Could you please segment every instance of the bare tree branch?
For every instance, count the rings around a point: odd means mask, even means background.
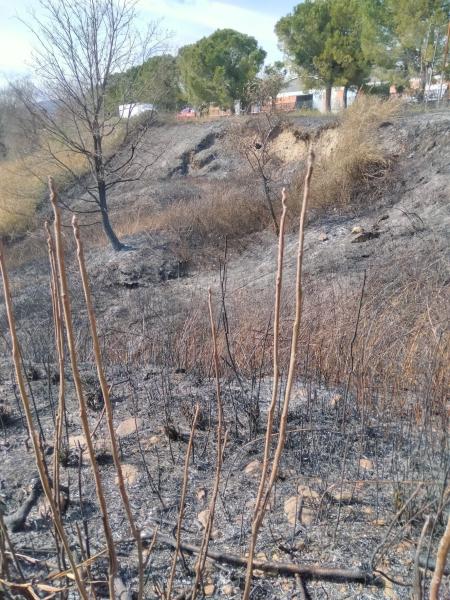
[[[133,101],[138,83],[137,77],[123,77],[121,98],[111,97],[110,88],[113,76],[124,74],[132,67],[143,65],[151,55],[161,51],[164,40],[157,22],[151,23],[143,34],[136,25],[137,16],[136,3],[132,0],[38,0],[39,9],[32,13],[30,21],[25,23],[35,39],[34,66],[42,91],[39,96],[17,86],[16,92],[41,131],[42,145],[49,157],[85,190],[88,202],[95,203],[99,209],[78,212],[101,212],[104,231],[115,250],[124,248],[110,223],[107,196],[107,190],[119,183],[133,181],[144,173],[149,165],[144,168],[138,165],[138,175],[130,176],[130,169],[136,158],[137,149],[149,126],[137,131],[129,156],[119,164],[112,164],[105,148],[105,140],[115,135],[128,135],[130,114],[122,115],[117,114],[119,104]],[[70,159],[71,153],[84,156],[89,173],[81,175]],[[68,160],[59,152],[59,148],[69,152]]]

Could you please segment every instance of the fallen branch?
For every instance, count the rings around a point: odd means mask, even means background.
[[[306,580],[316,580],[327,581],[333,583],[353,582],[380,587],[384,587],[384,583],[381,577],[376,576],[373,572],[355,569],[324,567],[316,565],[300,565],[291,563],[273,562],[269,561],[253,560],[253,568],[269,573],[294,577],[298,575]],[[247,567],[248,560],[243,557],[225,552],[219,552],[208,549],[206,556],[211,559],[221,563],[239,567]],[[142,534],[144,539],[150,539],[156,535],[157,540],[162,544],[175,548],[177,543],[175,539],[150,529],[146,529]],[[198,555],[200,552],[200,547],[189,543],[181,542],[179,548],[189,554]]]
[[[8,530],[13,533],[21,531],[25,528],[27,518],[33,507],[37,505],[38,501],[43,493],[42,484],[38,473],[31,479],[31,487],[27,496],[21,505],[12,513],[4,516],[4,522]],[[59,490],[68,496],[69,490],[67,486],[59,484]],[[51,478],[49,476],[49,483],[52,489],[54,489],[54,484]]]
[[[31,489],[28,495],[20,507],[13,513],[4,516],[4,522],[9,531],[14,533],[24,529],[27,517],[32,509],[37,503],[43,491],[41,482],[39,478],[35,478],[32,483]]]

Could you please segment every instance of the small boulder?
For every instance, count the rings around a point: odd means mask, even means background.
[[[287,499],[284,504],[284,511],[288,521],[291,525],[295,525],[295,523],[301,524],[306,526],[311,525],[314,519],[314,510],[303,506],[303,498],[301,494],[296,496],[293,496]]]
[[[153,435],[143,441],[143,446],[146,451],[150,450],[161,443],[161,436],[157,435]]]
[[[134,465],[124,463],[126,464],[122,464],[122,473],[126,484],[130,485],[134,484],[137,480],[139,473],[138,468]],[[115,479],[116,486],[119,482],[118,475]]]
[[[331,396],[330,401],[329,403],[331,408],[335,408],[335,409],[339,407],[343,400],[343,396],[340,394],[336,393]]]
[[[328,496],[331,500],[335,502],[339,502],[343,504],[351,504],[358,500],[358,496],[364,484],[362,482],[355,485],[345,484],[341,485],[337,484],[332,486],[326,492]]]
[[[262,469],[262,464],[259,460],[255,460],[251,462],[244,468],[244,473],[247,475],[253,476],[257,476],[261,473]]]
[[[237,591],[232,584],[225,584],[222,588],[222,594],[226,596],[231,596],[237,593]]]
[[[131,417],[126,419],[119,424],[116,429],[116,435],[121,438],[127,437],[133,434],[138,430],[142,428],[143,420],[139,418]]]
[[[300,484],[297,489],[298,493],[298,494],[302,496],[303,500],[315,501],[320,500],[320,494],[307,485],[304,485]]]
[[[373,462],[369,459],[365,458],[361,458],[359,462],[360,468],[362,468],[364,470],[373,470],[374,468]]]

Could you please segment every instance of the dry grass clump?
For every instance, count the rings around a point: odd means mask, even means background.
[[[83,156],[58,147],[53,144],[52,151],[57,159],[52,158],[45,150],[39,150],[29,155],[8,160],[0,163],[0,177],[2,181],[2,186],[0,190],[0,234],[11,236],[22,233],[32,225],[35,211],[40,201],[44,196],[46,183],[39,173],[52,173],[59,185],[66,185],[71,179],[67,170],[57,163],[60,161],[65,164],[75,173],[80,175],[86,171],[87,164]]]
[[[155,215],[152,221],[152,228],[170,231],[175,233],[190,243],[192,247],[201,247],[207,244],[220,240],[236,238],[264,229],[269,225],[270,216],[260,196],[260,192],[246,182],[237,182],[231,187],[217,188],[194,200],[176,202]]]
[[[0,178],[2,182],[0,193],[0,231],[1,235],[13,235],[22,232],[31,224],[35,209],[38,199],[44,188],[42,183],[38,177],[24,169],[24,161],[17,159],[5,161],[0,163]]]
[[[85,155],[72,151],[56,141],[41,133],[39,143],[39,148],[28,154],[11,158],[0,162],[0,177],[2,184],[0,191],[0,235],[12,236],[21,234],[32,226],[36,209],[45,195],[47,182],[42,173],[53,177],[60,190],[72,182],[75,176],[81,176],[88,172],[89,165]],[[114,134],[105,139],[104,151],[107,155],[111,155],[123,141],[126,134],[125,126],[120,126],[115,130]]]
[[[164,207],[150,202],[134,211],[120,212],[114,213],[114,220],[119,237],[131,236],[146,232],[157,231],[167,233],[176,245],[181,259],[192,261],[196,253],[195,262],[202,262],[206,255],[213,259],[219,250],[222,254],[225,241],[242,240],[250,234],[266,229],[270,224],[270,216],[257,185],[252,185],[245,181],[238,181],[223,187],[219,185],[205,185],[200,197],[178,200]],[[103,236],[96,234],[97,240],[93,239],[91,245],[96,245]]]
[[[298,364],[302,376],[333,386],[346,385],[353,355],[352,391],[360,402],[372,403],[375,388],[380,410],[384,401],[395,411],[414,409],[418,418],[433,410],[447,418],[446,394],[450,383],[450,336],[446,327],[448,320],[448,293],[436,265],[430,264],[420,268],[409,281],[404,282],[397,274],[385,272],[372,273],[365,287],[357,333],[352,347],[361,293],[362,277],[354,277],[342,283],[328,281],[307,283]],[[234,376],[234,367],[246,378],[270,374],[272,369],[271,347],[273,336],[273,320],[270,286],[263,290],[250,286],[239,289],[229,288],[225,298],[227,328],[219,327],[217,339],[218,348],[227,375]],[[151,331],[138,350],[135,339],[135,358],[144,363],[170,358],[175,366],[181,366],[192,372],[209,374],[211,357],[207,342],[209,332],[204,298],[195,296],[185,314],[165,329],[167,336],[158,336],[158,331]],[[292,299],[292,282],[287,281],[283,295],[279,347],[280,366],[285,370],[289,357],[289,328],[294,310]]]
[[[362,96],[342,114],[340,125],[337,129],[324,130],[318,143],[318,158],[315,177],[312,183],[312,206],[322,208],[346,206],[354,202],[363,190],[373,193],[375,188],[385,177],[389,163],[378,137],[379,128],[381,124],[395,117],[400,112],[401,102],[397,100],[384,101],[368,96]],[[296,184],[296,196],[300,195],[303,175],[301,173]]]

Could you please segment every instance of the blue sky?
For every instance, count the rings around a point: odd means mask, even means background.
[[[299,0],[241,0],[138,0],[138,8],[142,22],[161,19],[161,28],[173,32],[170,42],[172,51],[187,43],[191,43],[219,28],[232,28],[254,36],[268,53],[267,62],[282,58],[277,46],[277,40],[273,30],[278,19],[292,10]],[[31,73],[30,66],[33,41],[25,27],[16,17],[26,17],[31,8],[38,10],[37,0],[0,0],[0,76],[9,77]]]

